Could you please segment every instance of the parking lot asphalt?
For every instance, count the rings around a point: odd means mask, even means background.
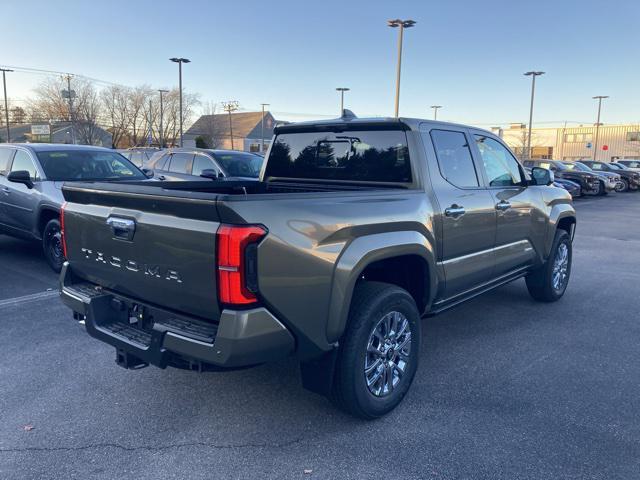
[[[56,276],[49,271],[36,245],[0,237],[0,478],[137,478],[329,478],[636,479],[640,475],[640,193],[577,200],[578,220],[572,277],[565,297],[556,304],[538,304],[529,298],[523,280],[508,285],[437,317],[424,319],[422,360],[413,387],[401,406],[380,421],[358,421],[335,410],[325,399],[301,389],[296,362],[289,360],[235,372],[199,374],[172,369],[128,371],[115,366],[113,349],[89,337],[55,296],[43,292],[56,287]]]

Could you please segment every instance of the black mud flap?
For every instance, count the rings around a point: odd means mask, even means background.
[[[329,397],[332,390],[336,363],[337,359],[338,349],[334,349],[315,359],[301,363],[301,370],[302,384],[304,388],[315,393]]]

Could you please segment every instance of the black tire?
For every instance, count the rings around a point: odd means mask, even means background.
[[[43,250],[45,258],[50,267],[58,274],[61,270],[65,259],[63,254],[60,223],[57,219],[51,219],[46,225],[42,233]]]
[[[379,418],[392,410],[402,401],[412,382],[418,366],[421,335],[420,323],[420,315],[413,299],[408,292],[394,285],[375,282],[362,282],[356,286],[350,309],[348,324],[344,335],[340,342],[331,399],[336,406],[355,416],[366,419]],[[394,343],[397,349],[400,343],[406,343],[406,333],[395,338],[397,331],[390,336],[395,340],[384,342],[380,339],[374,354],[368,349],[371,339],[379,339],[378,326],[384,326],[384,319],[396,312],[405,317],[398,324],[403,323],[405,318],[410,335],[409,350],[392,359]],[[382,362],[370,373],[373,378],[377,372],[382,377],[369,388],[365,371],[366,364],[374,358],[371,366],[376,362]],[[383,381],[391,368],[391,388]],[[381,392],[377,395],[373,390],[382,383]],[[404,368],[402,375],[396,370],[404,363]],[[388,346],[386,353],[381,352]]]
[[[597,194],[597,195],[602,196],[604,196],[608,194],[608,193],[606,190],[606,186],[604,182],[605,181],[600,181],[599,184],[599,190]]]
[[[616,184],[616,186],[615,191],[619,193],[626,192],[629,190],[629,183],[627,179],[622,178],[618,184]]]
[[[526,277],[526,283],[529,293],[535,300],[543,302],[554,302],[560,299],[564,295],[570,278],[572,258],[572,244],[568,233],[564,230],[558,229],[556,232],[552,247],[550,256],[544,264]],[[562,280],[558,289],[554,284],[554,266],[564,247],[566,247],[567,257],[567,263],[564,271],[566,274]]]

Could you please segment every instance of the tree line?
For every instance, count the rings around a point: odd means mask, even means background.
[[[9,126],[32,123],[73,123],[77,143],[86,144],[97,144],[102,137],[101,129],[108,131],[112,136],[112,147],[123,148],[150,144],[164,146],[176,144],[179,136],[179,91],[176,87],[163,94],[162,131],[160,127],[160,93],[147,85],[132,87],[113,85],[100,88],[91,80],[76,77],[71,80],[71,108],[70,108],[66,80],[55,77],[48,77],[34,90],[24,106],[9,107]],[[183,92],[183,121],[186,129],[193,117],[195,107],[200,104],[198,95]],[[4,105],[0,109],[0,126],[4,126],[5,118]]]

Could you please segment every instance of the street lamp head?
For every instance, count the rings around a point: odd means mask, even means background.
[[[537,76],[545,74],[547,72],[539,71],[530,71],[523,74],[526,76],[530,76],[532,75]]]
[[[605,99],[610,97],[608,96],[595,96],[591,98],[595,99]]]
[[[404,28],[409,28],[413,27],[416,23],[415,21],[411,20],[392,19],[394,20],[388,20],[387,23],[389,27],[396,28],[400,26]]]
[[[163,93],[168,93],[169,91],[170,90],[159,89],[158,92],[162,94]]]
[[[442,106],[440,105],[431,105],[430,108],[439,109],[437,108],[442,108]]]
[[[337,87],[336,90],[337,91],[343,92],[348,91],[351,89],[347,87]]]
[[[170,58],[170,61],[177,63],[190,63],[190,60],[186,58],[182,58],[172,57],[174,58]]]

